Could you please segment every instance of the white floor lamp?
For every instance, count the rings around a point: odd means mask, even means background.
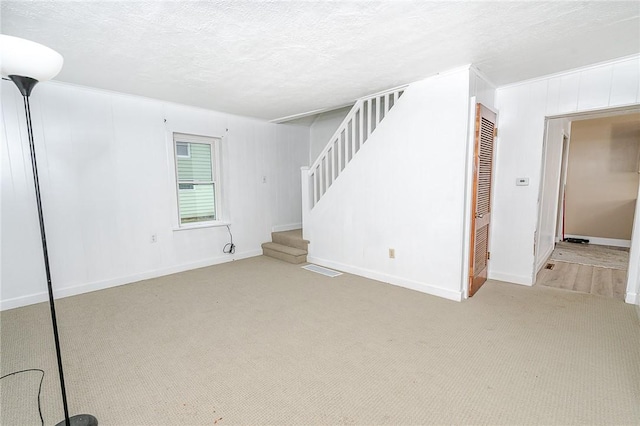
[[[0,67],[2,76],[11,79],[18,88],[23,97],[27,126],[36,199],[37,205],[49,299],[61,390],[65,419],[56,426],[94,426],[99,423],[93,415],[83,414],[69,417],[58,331],[46,239],[37,167],[29,100],[32,89],[38,82],[49,80],[56,76],[62,68],[63,58],[60,54],[49,48],[34,42],[15,37],[0,34]]]

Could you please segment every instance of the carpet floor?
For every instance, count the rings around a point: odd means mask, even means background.
[[[459,303],[347,274],[332,279],[274,259],[261,256],[58,300],[58,312],[71,414],[91,413],[104,425],[347,424],[640,424],[640,325],[634,307],[616,300],[540,286],[526,287],[489,280],[472,299]],[[45,424],[54,424],[63,418],[47,304],[37,304],[0,313],[1,374],[27,368],[41,368],[46,372],[41,397]],[[37,407],[39,373],[24,373],[0,381],[2,425],[40,425]]]

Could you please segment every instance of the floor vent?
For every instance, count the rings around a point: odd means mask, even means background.
[[[312,264],[311,264],[301,267],[312,272],[318,273],[332,278],[343,274],[342,273],[337,271],[336,271],[316,265]]]
[[[545,267],[545,269],[553,270],[555,265],[550,263],[548,263]]]

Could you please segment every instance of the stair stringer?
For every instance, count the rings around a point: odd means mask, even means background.
[[[362,147],[354,159],[313,208],[309,207],[309,193],[304,194],[304,176],[309,172],[303,170],[303,226],[305,239],[311,240],[308,257],[309,262],[454,300],[462,300],[462,259],[464,235],[464,218],[469,108],[469,69],[465,68],[436,76],[410,85],[399,102]],[[389,259],[389,248],[395,249],[395,259]]]

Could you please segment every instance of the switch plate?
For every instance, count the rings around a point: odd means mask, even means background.
[[[517,178],[516,181],[516,185],[519,186],[528,186],[529,184],[529,178],[525,177],[521,178]]]
[[[389,257],[390,259],[394,259],[395,257],[395,249],[393,248],[389,248]]]

